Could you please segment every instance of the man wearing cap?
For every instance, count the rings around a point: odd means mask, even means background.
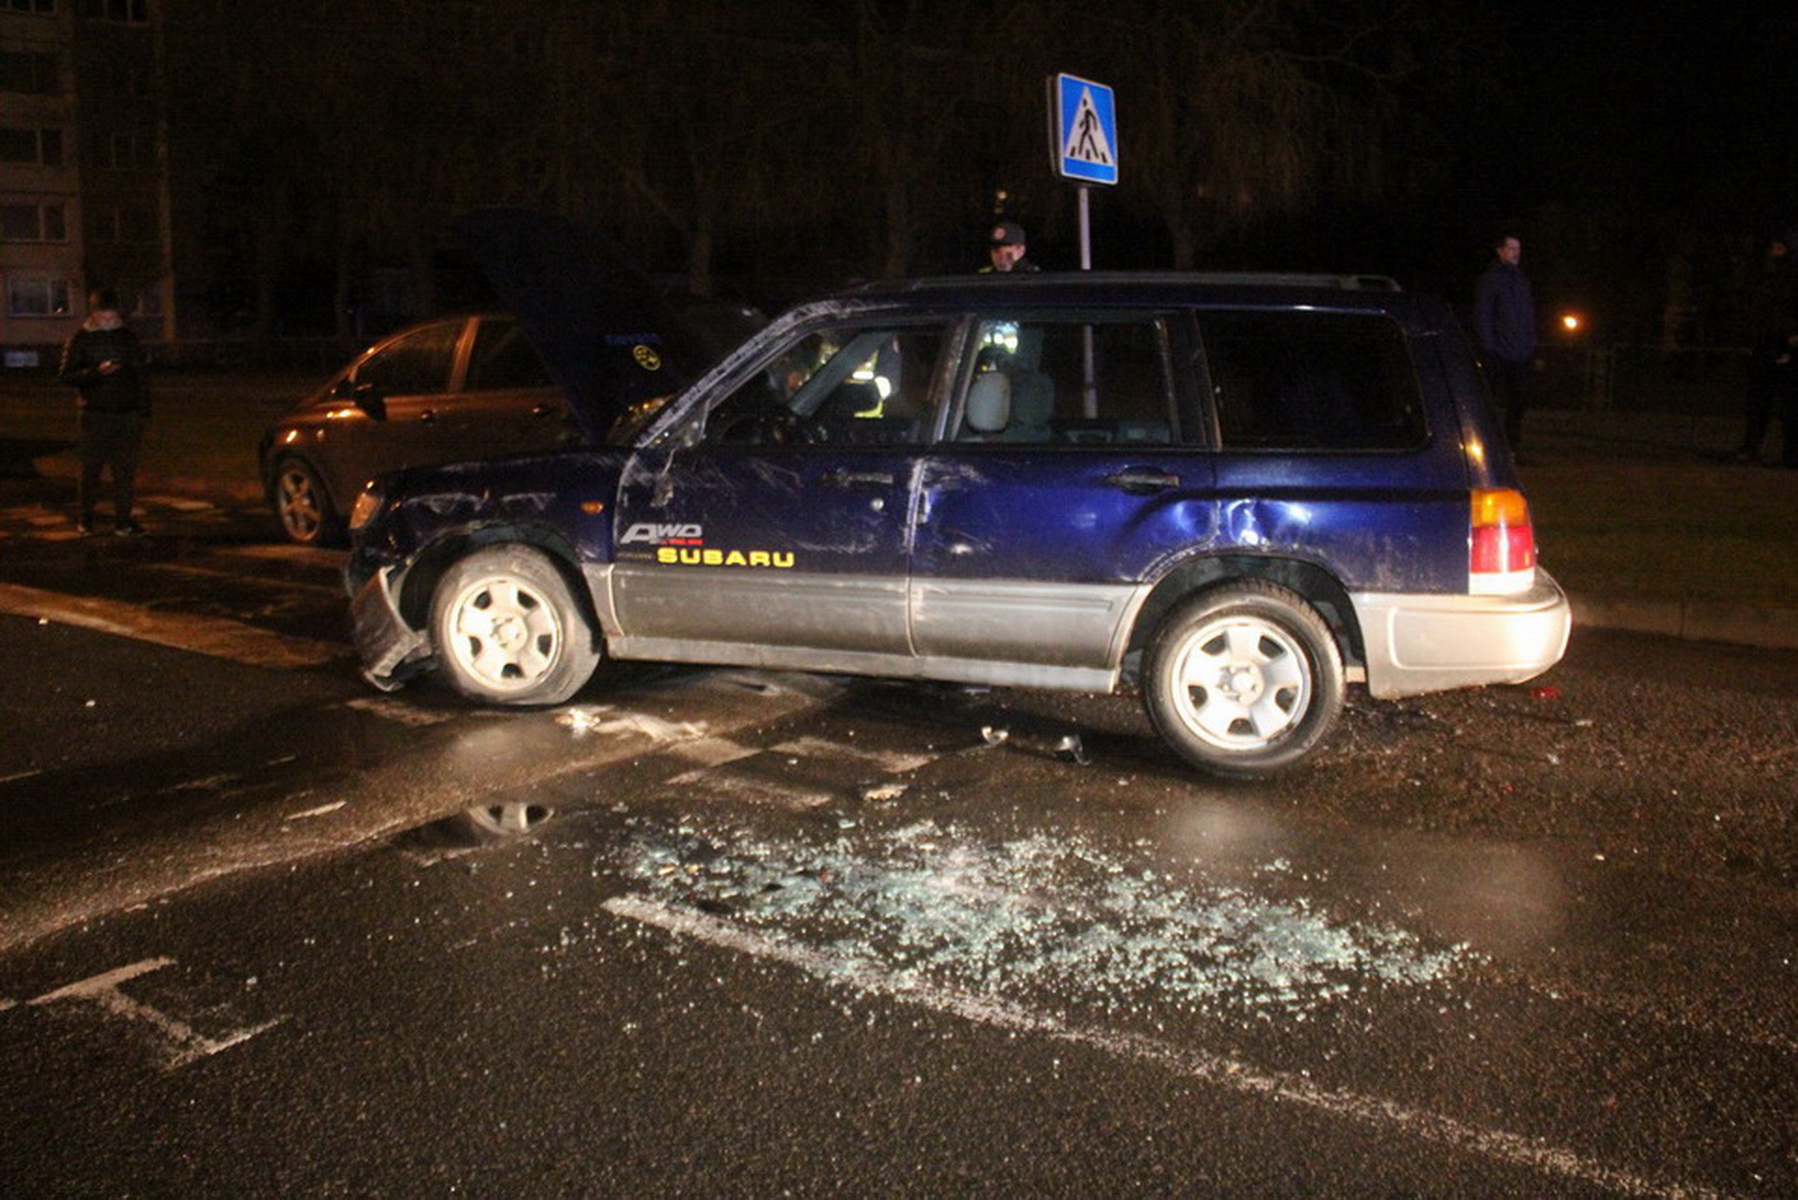
[[[980,273],[1032,273],[1040,271],[1038,267],[1026,257],[1026,236],[1021,226],[1014,222],[1005,221],[996,224],[990,235],[989,248],[990,264],[980,269]]]

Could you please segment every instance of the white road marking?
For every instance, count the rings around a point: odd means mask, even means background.
[[[812,788],[793,787],[776,779],[757,774],[748,766],[753,759],[764,759],[773,751],[718,739],[706,739],[709,744],[693,743],[689,748],[701,750],[701,767],[669,778],[667,786],[685,788],[701,785],[709,795],[757,805],[799,811],[821,807],[836,798],[833,794]]]
[[[1324,1087],[1294,1073],[1260,1070],[1242,1060],[1192,1049],[1142,1035],[1073,1025],[1056,1016],[951,989],[920,983],[915,975],[900,976],[871,967],[865,960],[851,960],[806,947],[780,943],[725,920],[629,897],[607,900],[602,907],[615,915],[750,957],[787,964],[819,979],[1005,1031],[1041,1036],[1164,1068],[1206,1084],[1257,1097],[1298,1104],[1327,1115],[1392,1130],[1420,1140],[1629,1195],[1663,1197],[1710,1197],[1722,1194],[1710,1187],[1682,1182],[1655,1181],[1528,1136],[1481,1127],[1434,1112],[1351,1091]]]
[[[676,777],[672,782],[683,782],[702,776],[706,769],[714,768],[762,753],[761,747],[748,746],[726,738],[710,737],[672,747],[668,752],[671,756],[699,764],[699,768]]]
[[[887,751],[861,747],[807,735],[772,747],[773,752],[801,757],[845,759],[868,762],[888,774],[901,774],[916,770],[936,760],[938,755],[931,753],[911,753]]]
[[[209,1038],[182,1021],[124,993],[119,986],[140,976],[172,965],[175,960],[165,957],[144,960],[71,984],[27,1001],[34,1007],[66,1001],[83,1001],[95,1004],[110,1014],[149,1025],[162,1038],[165,1067],[176,1069],[239,1044],[283,1022],[284,1017],[234,1031],[221,1038]]]
[[[765,749],[719,739],[707,739],[679,748],[675,753],[701,763],[698,768],[670,778],[667,784],[679,787],[703,785],[710,794],[746,803],[798,811],[819,808],[840,798],[836,791],[787,784],[756,771],[749,760],[781,756],[792,759],[849,761],[869,764],[885,774],[903,774],[933,762],[939,755],[883,751],[806,735]],[[901,786],[876,798],[890,798],[904,792]],[[864,800],[870,798],[865,789],[859,793]]]
[[[326,815],[346,807],[347,801],[337,801],[322,806],[290,814],[284,817],[283,821],[292,821],[308,819]]]
[[[728,769],[720,770],[708,768],[676,777],[667,782],[671,785],[687,786],[702,782],[709,796],[755,805],[797,811],[819,808],[838,798],[834,793],[794,787],[772,779],[760,778],[746,772]]]
[[[578,738],[595,734],[610,736],[640,735],[648,738],[659,747],[692,742],[707,736],[704,723],[682,722],[676,723],[653,715],[628,711],[620,712],[608,706],[575,706],[557,714],[557,723],[567,728]]]
[[[277,633],[223,618],[165,612],[111,599],[72,596],[14,584],[0,584],[0,613],[36,618],[265,668],[292,669],[319,666],[348,657],[353,652],[347,646]]]

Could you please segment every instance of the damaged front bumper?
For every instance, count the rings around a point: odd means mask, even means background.
[[[362,675],[374,686],[383,690],[394,690],[432,665],[431,645],[427,636],[409,625],[399,611],[396,601],[397,584],[395,567],[378,568],[353,594],[350,605],[353,638],[363,664]]]

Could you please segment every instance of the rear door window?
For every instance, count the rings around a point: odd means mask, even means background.
[[[553,386],[553,381],[535,348],[519,323],[513,319],[489,317],[480,321],[468,366],[465,391],[528,389]]]
[[[987,319],[978,326],[974,364],[954,441],[1073,446],[1132,444],[1154,447],[1180,445],[1182,436],[1165,326],[1159,313],[1138,313],[1121,319],[1114,315],[1044,319]]]
[[[1221,442],[1225,450],[1268,451],[1407,451],[1422,447],[1427,437],[1416,376],[1400,327],[1387,317],[1373,314],[1285,311],[1207,311],[1199,315],[1206,369]]]

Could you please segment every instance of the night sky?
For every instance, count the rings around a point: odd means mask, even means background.
[[[1795,181],[1793,139],[1798,133],[1798,17],[1738,16],[1733,5],[1679,3],[1652,5],[1534,3],[1521,10],[1511,30],[1520,117],[1501,163],[1516,172],[1515,179],[1494,181],[1523,205],[1558,198],[1575,201],[1589,195],[1678,210],[1708,220],[1721,207],[1755,212],[1763,219],[1798,220],[1791,192]]]
[[[1730,6],[1680,2],[1658,5],[1530,0],[1493,15],[1505,34],[1490,58],[1503,93],[1471,114],[1457,148],[1461,182],[1428,218],[1440,222],[1435,241],[1393,248],[1427,258],[1398,264],[1408,282],[1464,300],[1498,230],[1513,229],[1525,239],[1525,268],[1548,305],[1584,308],[1622,340],[1653,340],[1672,271],[1688,271],[1705,297],[1718,303],[1773,229],[1798,225],[1798,16],[1741,16]]]

